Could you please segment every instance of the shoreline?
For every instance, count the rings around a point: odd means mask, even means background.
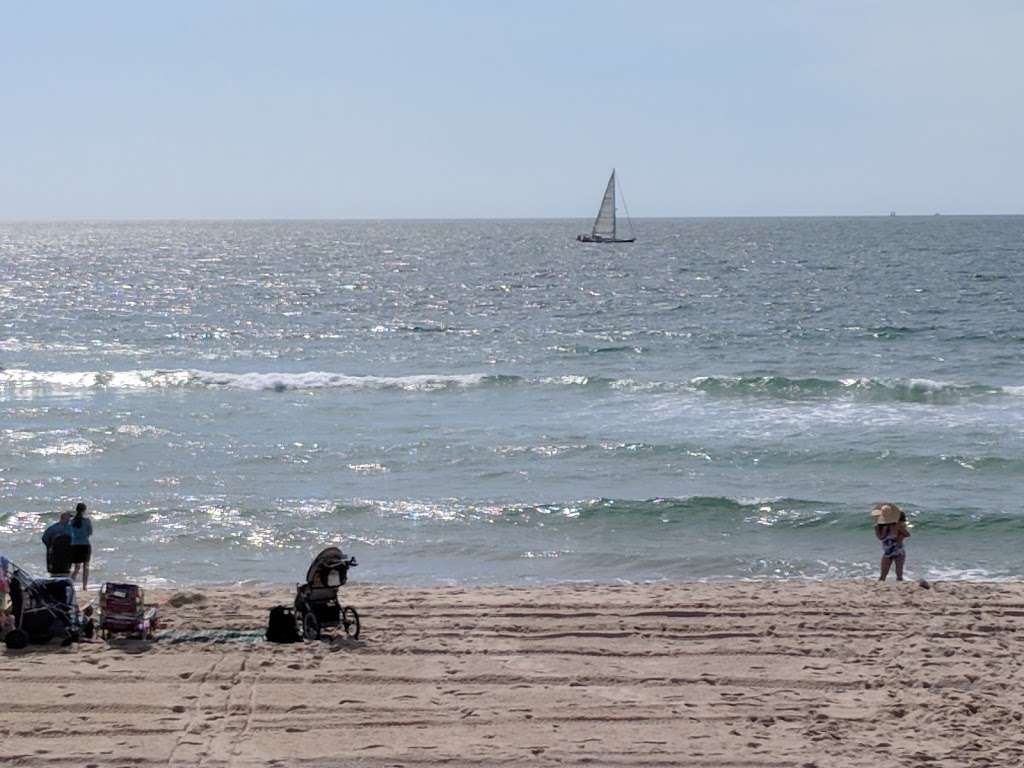
[[[290,602],[294,587],[149,589],[146,596],[161,604],[162,632],[194,632],[192,640],[94,642],[64,650],[54,646],[0,654],[0,685],[8,692],[1,763],[32,768],[62,764],[256,766],[607,765],[774,766],[847,768],[885,764],[932,766],[1013,765],[1024,761],[1024,743],[1015,737],[1024,716],[1020,655],[1024,648],[1024,583],[938,582],[926,590],[913,581],[884,586],[870,581],[804,582],[791,581],[522,587],[396,587],[353,583],[340,589],[341,601],[359,608],[362,638],[276,646],[258,639],[271,605]],[[249,633],[229,640],[214,631]]]
[[[946,585],[965,585],[998,586],[1024,584],[1024,576],[973,578],[940,578],[908,577],[902,582],[898,582],[891,573],[884,583],[879,582],[877,576],[828,578],[791,576],[779,577],[724,577],[678,580],[625,580],[555,579],[548,581],[524,582],[468,582],[400,583],[353,580],[340,588],[341,593],[356,589],[379,590],[500,590],[519,591],[582,588],[600,589],[682,587],[720,587],[754,585],[816,585],[833,586],[850,585],[911,586],[920,587],[923,581],[928,588]],[[297,582],[242,580],[231,582],[182,582],[171,584],[147,584],[144,580],[118,579],[91,582],[87,591],[82,591],[80,577],[75,583],[76,596],[82,597],[96,594],[104,581],[136,584],[144,589],[147,596],[166,596],[179,592],[194,590],[224,591],[253,590],[260,592],[294,592]],[[46,574],[31,572],[34,577],[50,577]]]

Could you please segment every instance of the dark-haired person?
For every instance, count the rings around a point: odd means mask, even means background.
[[[70,522],[72,516],[71,512],[62,512],[58,521],[50,525],[44,532],[41,537],[47,551],[47,569],[51,576],[67,575],[71,569],[70,545],[71,547]]]
[[[69,530],[71,537],[71,561],[73,565],[71,576],[72,581],[77,577],[79,566],[82,566],[83,573],[82,582],[83,590],[87,589],[89,570],[89,565],[91,558],[91,545],[90,541],[93,530],[91,520],[85,517],[86,504],[79,502],[76,506],[75,514],[69,525]]]

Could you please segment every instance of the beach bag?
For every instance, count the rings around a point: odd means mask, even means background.
[[[277,643],[295,643],[301,640],[298,632],[294,610],[288,606],[280,605],[270,609],[266,637],[267,641]]]

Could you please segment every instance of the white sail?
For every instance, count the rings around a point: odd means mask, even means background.
[[[616,212],[615,189],[615,171],[613,170],[610,177],[596,218],[592,230],[592,236],[615,240],[616,236]]]

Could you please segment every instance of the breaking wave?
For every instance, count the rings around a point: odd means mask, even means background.
[[[975,383],[955,383],[913,378],[795,378],[783,376],[700,376],[676,382],[593,376],[575,373],[534,378],[510,374],[467,373],[459,374],[416,374],[400,376],[364,376],[318,371],[288,373],[266,372],[215,372],[186,369],[141,369],[121,371],[36,371],[25,369],[0,369],[0,389],[21,390],[43,390],[200,388],[275,391],[334,389],[425,392],[483,387],[522,386],[564,387],[627,392],[694,393],[717,398],[743,397],[798,401],[838,400],[868,402],[901,402],[940,405],[1001,396],[1024,397],[1024,386],[998,386]]]
[[[585,527],[611,525],[618,533],[651,526],[680,525],[697,530],[719,529],[740,535],[744,529],[766,533],[803,530],[811,534],[818,529],[828,529],[834,535],[871,533],[870,504],[856,506],[843,501],[790,498],[737,498],[725,496],[693,496],[689,497],[661,497],[646,499],[600,498],[539,502],[502,502],[461,499],[355,499],[346,503],[325,501],[312,507],[305,501],[294,501],[272,511],[272,518],[285,529],[293,526],[296,514],[304,520],[335,519],[340,515],[352,523],[362,514],[375,520],[404,519],[424,522],[503,523],[519,527],[547,528],[559,521],[569,525]],[[915,531],[964,536],[999,537],[1024,535],[1024,512],[970,507],[933,509],[900,500]],[[149,519],[152,509],[124,510],[105,518],[105,525],[122,526]],[[27,513],[0,511],[0,532],[11,533]],[[245,512],[249,514],[267,514],[267,510]]]
[[[516,525],[548,526],[556,519],[583,525],[610,523],[618,530],[657,525],[675,524],[699,528],[723,528],[736,533],[745,528],[764,532],[827,529],[836,533],[870,534],[872,524],[868,506],[855,507],[843,502],[785,498],[733,498],[722,495],[642,499],[599,498],[543,503],[489,503],[450,499],[434,501],[413,500],[364,500],[344,510],[350,514],[364,509],[375,514],[421,520],[479,522],[505,522]],[[985,510],[974,508],[944,509],[924,509],[905,502],[904,507],[915,531],[956,532],[961,535],[1003,536],[1024,534],[1024,514],[1003,510]]]
[[[926,403],[940,404],[1004,394],[1019,395],[1024,391],[1022,387],[1002,387],[971,383],[954,383],[915,378],[845,378],[835,379],[813,378],[791,378],[780,376],[759,376],[755,377],[699,377],[691,380],[691,384],[697,389],[708,394],[761,396],[787,400],[845,399]]]
[[[89,389],[113,389],[136,390],[184,387],[262,391],[308,390],[334,388],[351,389],[430,391],[478,386],[490,379],[495,380],[504,378],[482,374],[383,376],[356,376],[326,372],[272,373],[251,372],[243,373],[221,373],[196,370],[144,370],[70,372],[11,369],[0,371],[0,387],[29,390],[38,389],[72,390]]]

